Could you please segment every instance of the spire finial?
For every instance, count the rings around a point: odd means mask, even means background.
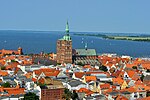
[[[66,33],[69,33],[69,26],[68,21],[67,19],[66,28]]]

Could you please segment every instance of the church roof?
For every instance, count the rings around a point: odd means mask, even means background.
[[[94,49],[75,49],[77,55],[84,56],[95,56],[96,54],[96,50]]]

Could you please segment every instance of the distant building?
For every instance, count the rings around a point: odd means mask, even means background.
[[[76,56],[96,56],[96,52],[95,49],[75,49],[75,52],[74,52]]]
[[[50,79],[52,78],[44,78],[44,83],[48,85],[44,86],[42,86],[41,89],[41,100],[64,100],[63,97],[64,91],[64,87],[61,81]]]
[[[18,50],[6,50],[4,49],[0,50],[0,55],[4,56],[5,55],[19,55],[23,54],[21,46],[20,48],[19,46]]]
[[[60,64],[65,63],[72,63],[72,42],[69,32],[69,26],[67,21],[66,28],[66,32],[64,36],[62,37],[64,38],[59,39],[57,42],[57,63],[62,63]]]
[[[97,61],[97,57],[96,50],[94,49],[89,49],[87,48],[87,44],[86,42],[85,47],[84,49],[73,49],[73,63],[78,64],[85,64],[96,65],[100,63]]]
[[[20,46],[18,49],[18,54],[21,55],[23,54],[22,49]]]
[[[63,88],[58,89],[60,88],[54,88],[44,87],[46,88],[42,88],[41,95],[42,93],[41,98],[41,100],[64,100],[62,96],[63,96],[64,90]]]

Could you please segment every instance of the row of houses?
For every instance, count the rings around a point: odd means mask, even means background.
[[[150,94],[150,77],[149,73],[150,67],[150,61],[146,59],[139,59],[141,58],[134,59],[128,56],[125,57],[105,55],[98,56],[97,62],[98,60],[101,65],[89,65],[91,64],[85,65],[68,64],[54,65],[43,65],[39,63],[35,65],[31,56],[19,55],[9,55],[1,57],[0,62],[1,69],[0,72],[0,94],[1,100],[6,100],[7,98],[11,99],[16,98],[16,100],[22,99],[26,93],[31,92],[35,93],[41,100],[56,100],[56,96],[60,100],[65,100],[64,94],[65,94],[64,90],[67,89],[73,93],[77,93],[79,100],[117,100],[132,100],[137,99],[141,100],[148,97]],[[102,70],[101,67],[106,67],[104,68],[108,70]],[[9,86],[6,85],[9,83]]]

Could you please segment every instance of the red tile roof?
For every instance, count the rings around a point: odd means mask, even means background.
[[[139,77],[137,72],[133,70],[128,70],[127,73],[131,79],[135,80],[135,81],[141,78]]]
[[[29,72],[24,75],[25,76],[28,78],[31,78],[33,74],[32,72]]]
[[[5,71],[0,70],[0,76],[7,76],[9,74],[7,73],[9,72]]]
[[[109,89],[110,88],[110,84],[106,83],[107,84],[101,84],[100,87],[102,89]]]
[[[40,78],[38,81],[39,83],[44,84],[45,81],[44,78]]]
[[[137,66],[137,64],[126,64],[127,69],[128,68],[132,68],[133,66]]]
[[[119,78],[113,78],[112,80],[114,85],[115,84],[122,85],[124,81],[123,79],[118,77]]]
[[[145,69],[150,69],[150,63],[145,63],[141,64],[141,66]]]
[[[9,93],[4,95],[7,96],[14,95],[25,94],[25,90],[24,92],[25,88],[18,88],[20,87],[12,88],[6,88],[0,87],[0,92],[8,91],[6,92]]]
[[[73,73],[75,74],[75,77],[80,78],[81,78],[85,75],[98,74],[107,74],[105,75],[109,76],[111,75],[107,72],[95,71],[91,71],[89,72],[77,72]]]
[[[9,69],[13,70],[12,69],[14,68],[18,68],[16,67],[20,64],[17,62],[11,62],[10,64],[6,66],[7,71]]]
[[[37,79],[33,78],[32,77],[32,81],[37,82]]]
[[[1,52],[3,54],[14,54],[18,55],[19,54],[18,51],[14,50],[6,50],[2,49]]]
[[[86,82],[95,81],[97,80],[96,76],[85,76],[85,78]]]
[[[83,68],[91,68],[91,65],[84,65]]]
[[[122,71],[118,70],[117,71],[111,74],[111,76],[116,77],[118,77],[121,72]]]
[[[118,95],[116,99],[117,100],[129,100],[127,98],[121,95]]]
[[[113,91],[113,88],[109,88],[108,90],[103,92],[105,94],[109,93]]]
[[[75,72],[74,75],[75,73],[75,77],[80,78],[82,78],[85,73],[86,72]]]
[[[59,70],[48,68],[42,68],[38,70],[34,70],[35,74],[39,76],[42,72],[47,76],[56,76],[61,72]]]
[[[84,92],[87,96],[92,94],[95,93],[90,90],[85,88],[81,88],[75,92]]]

